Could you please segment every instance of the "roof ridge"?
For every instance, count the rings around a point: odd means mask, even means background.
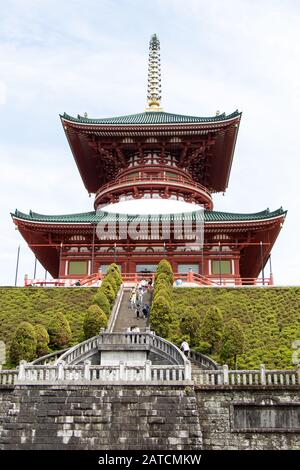
[[[55,215],[40,214],[30,211],[29,215],[16,209],[15,213],[11,213],[11,216],[26,220],[53,222],[57,221],[60,222],[85,223],[92,223],[100,220],[108,216],[108,217],[120,219],[125,217],[132,220],[136,218],[139,218],[143,220],[149,219],[149,216],[156,218],[170,218],[187,216],[192,217],[203,212],[200,210],[188,211],[176,213],[160,214],[139,214],[113,213],[105,211],[93,211],[78,213]],[[264,218],[271,218],[280,215],[286,215],[288,212],[281,207],[273,211],[268,211],[268,209],[254,213],[237,213],[217,211],[204,210],[204,221],[222,221],[255,220],[260,220]]]
[[[129,124],[154,124],[190,123],[211,122],[215,122],[232,119],[234,117],[241,116],[242,113],[236,110],[228,115],[224,113],[213,116],[198,116],[172,113],[161,111],[150,111],[139,113],[103,118],[89,118],[81,115],[77,115],[77,118],[69,115],[66,113],[60,115],[61,119],[64,119],[79,123],[94,124]]]

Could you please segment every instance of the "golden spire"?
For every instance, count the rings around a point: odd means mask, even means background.
[[[151,36],[149,47],[148,77],[148,92],[147,96],[148,102],[148,108],[145,110],[152,112],[158,111],[162,111],[162,108],[160,107],[161,93],[161,82],[160,59],[160,43],[156,33]]]

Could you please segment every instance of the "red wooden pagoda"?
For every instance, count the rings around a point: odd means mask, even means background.
[[[213,211],[212,193],[225,192],[228,184],[241,115],[237,110],[229,115],[221,114],[211,117],[196,117],[163,112],[160,103],[160,46],[157,36],[153,35],[150,42],[148,88],[148,107],[145,112],[132,115],[101,119],[91,119],[86,116],[72,117],[66,114],[61,116],[61,121],[79,171],[87,191],[95,194],[94,212],[65,215],[43,215],[32,212],[25,214],[16,210],[12,217],[20,232],[42,265],[54,278],[82,278],[100,270],[104,273],[110,262],[118,262],[123,273],[153,272],[161,258],[168,258],[176,273],[194,272],[197,279],[205,283],[208,279],[218,284],[253,284],[264,267],[286,216],[282,208],[272,212],[268,210],[251,214],[238,214]],[[144,199],[146,208],[147,201],[156,199],[158,207],[162,200],[186,202],[186,211],[182,213],[152,215],[150,219],[158,225],[157,237],[150,236],[149,215],[128,215],[117,212],[118,204],[125,201],[130,204],[136,199]],[[197,250],[188,248],[188,239],[175,237],[175,220],[189,220],[192,228],[201,216],[197,209],[200,204],[204,209],[204,245]],[[100,238],[96,228],[101,221],[106,224],[117,221],[117,228],[112,234]],[[132,239],[128,233],[124,238],[124,226],[134,223],[141,235]],[[168,238],[162,238],[160,226],[167,221],[171,224]]]

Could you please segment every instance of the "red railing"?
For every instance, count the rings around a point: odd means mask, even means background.
[[[193,189],[198,189],[201,193],[205,193],[211,200],[211,194],[207,188],[199,183],[194,182],[189,180],[182,177],[164,177],[166,176],[158,177],[134,177],[124,176],[112,182],[104,184],[96,193],[95,197],[96,201],[99,196],[104,194],[108,190],[112,190],[118,188],[120,185],[121,187],[128,184],[128,183],[133,184],[145,184],[154,182],[158,184],[161,183],[165,184],[168,183],[172,185],[176,185],[178,184],[183,185],[188,188],[189,187]]]
[[[174,277],[175,285],[181,285],[180,281],[187,284],[192,284],[200,286],[222,287],[251,286],[273,286],[273,277],[263,278],[242,278],[238,276],[230,276],[222,277],[214,275],[206,276],[197,273],[189,272],[187,273],[174,273]],[[96,273],[82,278],[74,279],[67,278],[61,279],[29,279],[25,276],[25,287],[32,286],[51,286],[51,285],[59,287],[86,286],[95,286],[99,281],[103,279],[105,275],[104,273]],[[150,277],[154,284],[155,273],[122,273],[122,278],[124,283],[138,283],[143,280],[149,281]]]

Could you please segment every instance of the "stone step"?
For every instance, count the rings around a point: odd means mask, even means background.
[[[149,324],[149,319],[145,319],[142,317],[137,319],[136,312],[131,309],[130,302],[130,295],[131,289],[125,289],[120,307],[113,332],[122,332],[126,331],[128,327],[137,326],[141,329],[147,327]],[[144,295],[143,300],[143,304],[151,304],[151,293],[147,291]]]

